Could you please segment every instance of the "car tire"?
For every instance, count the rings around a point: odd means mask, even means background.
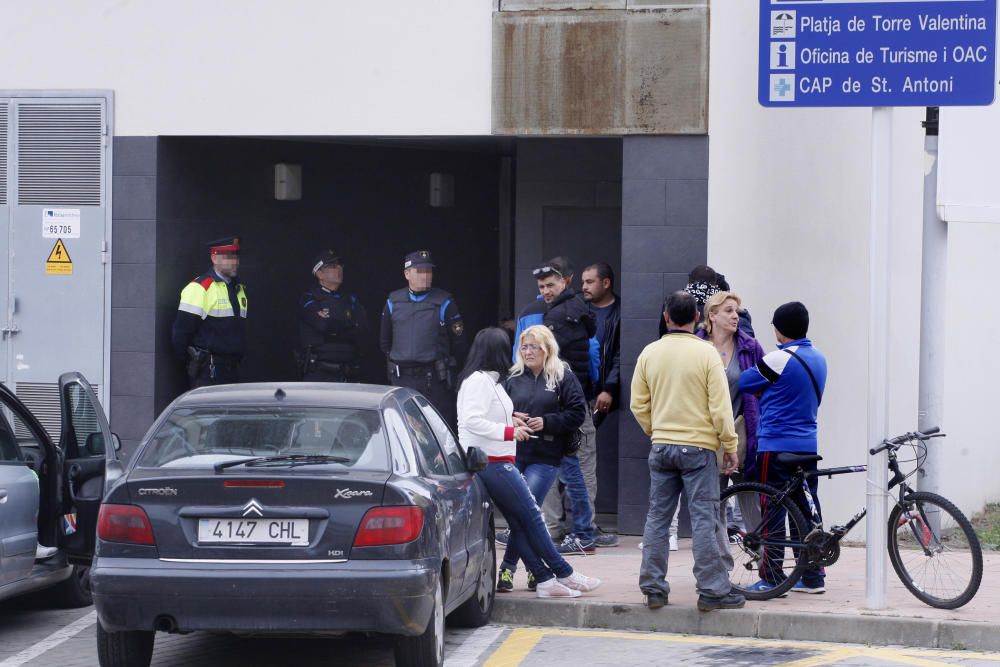
[[[395,644],[395,662],[397,667],[442,667],[444,663],[444,629],[445,621],[443,587],[443,582],[439,580],[436,590],[434,600],[434,607],[425,632],[419,636],[398,638]]]
[[[152,656],[155,635],[155,631],[134,631],[112,632],[106,631],[98,620],[97,627],[97,643],[99,663],[100,667],[149,667]]]
[[[48,592],[48,598],[52,605],[62,608],[77,608],[89,606],[93,603],[90,585],[90,570],[89,566],[73,565],[72,573],[69,577],[53,587]]]
[[[485,539],[486,549],[473,595],[458,607],[448,618],[449,623],[458,627],[476,628],[484,626],[490,621],[495,601],[497,572],[496,561],[496,547],[494,530],[491,528]]]

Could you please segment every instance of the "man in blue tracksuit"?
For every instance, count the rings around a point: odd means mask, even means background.
[[[827,361],[807,337],[809,317],[806,307],[800,301],[781,305],[775,312],[772,320],[779,348],[768,354],[754,367],[748,369],[740,375],[739,390],[760,395],[760,417],[757,431],[758,449],[756,464],[760,482],[779,488],[785,485],[799,466],[785,464],[778,459],[780,453],[817,454],[817,414],[822,398],[827,376]],[[760,567],[761,580],[750,589],[765,590],[782,582],[785,577],[781,564],[784,549],[769,549]],[[819,568],[809,568],[791,590],[798,592],[811,593],[825,593],[823,570]],[[784,535],[784,511],[768,513],[773,518],[764,529]],[[805,494],[798,490],[792,497],[808,520],[811,514]],[[808,481],[818,516],[820,508],[817,492],[817,477]],[[816,470],[816,462],[800,464],[804,470]]]

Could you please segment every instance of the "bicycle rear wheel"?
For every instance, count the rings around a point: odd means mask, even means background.
[[[969,521],[955,505],[939,495],[926,492],[915,492],[908,495],[891,510],[888,525],[888,549],[891,563],[900,579],[913,595],[930,606],[945,609],[955,609],[969,602],[977,592],[982,578],[983,563],[981,546]]]
[[[729,521],[730,551],[734,564],[730,577],[733,588],[750,600],[765,600],[784,595],[801,576],[807,565],[806,550],[802,547],[802,540],[808,532],[807,524],[796,504],[789,497],[780,498],[780,492],[772,487],[758,483],[740,483],[727,488],[720,496],[721,519],[726,523],[726,508],[739,509],[741,520]],[[765,589],[755,586],[760,580],[771,586]]]

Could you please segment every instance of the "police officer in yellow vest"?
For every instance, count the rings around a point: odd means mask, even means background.
[[[409,387],[421,391],[454,428],[456,420],[456,388],[454,382],[458,364],[464,360],[466,342],[462,317],[451,294],[443,290],[432,287],[434,265],[429,251],[423,250],[406,254],[403,273],[409,286],[390,293],[383,310],[381,321],[380,347],[387,356],[389,381],[392,385]]]
[[[239,238],[227,237],[208,243],[213,270],[195,278],[182,291],[177,314],[172,331],[172,342],[177,358],[187,363],[188,378],[192,387],[238,382],[238,365],[244,356],[246,344],[245,325],[247,314],[247,297],[244,284],[237,280],[240,247]]]

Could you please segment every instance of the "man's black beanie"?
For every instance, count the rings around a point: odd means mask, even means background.
[[[783,335],[793,340],[807,337],[809,322],[809,314],[803,303],[795,301],[780,305],[775,311],[772,320],[774,327]]]

